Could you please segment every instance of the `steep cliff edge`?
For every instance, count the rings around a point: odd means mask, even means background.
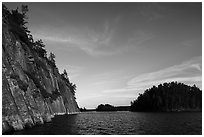
[[[73,90],[73,85],[65,75],[60,74],[53,60],[41,55],[41,51],[43,51],[42,41],[34,42],[32,38],[27,29],[19,20],[24,18],[25,13],[23,12],[21,13],[14,9],[11,13],[3,4],[2,25],[2,133],[12,130],[23,130],[21,129],[32,127],[39,124],[43,124],[45,122],[49,122],[54,115],[63,114],[70,114],[79,112],[79,110],[75,97]]]

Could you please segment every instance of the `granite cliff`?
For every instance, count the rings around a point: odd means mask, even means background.
[[[46,122],[50,122],[52,117],[56,115],[63,114],[71,114],[79,112],[79,108],[75,99],[75,94],[73,90],[73,84],[69,80],[66,74],[60,74],[56,65],[53,58],[44,56],[46,53],[41,40],[34,42],[30,33],[25,25],[25,12],[27,7],[22,8],[22,12],[15,10],[9,11],[4,4],[3,6],[2,19],[2,132],[4,133],[13,130],[20,130],[42,124]]]

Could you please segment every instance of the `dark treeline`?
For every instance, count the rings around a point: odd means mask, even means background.
[[[94,111],[96,111],[96,109],[87,109],[84,107],[85,108],[80,108],[80,112],[81,112]]]
[[[138,98],[135,100],[131,102],[131,111],[201,111],[202,107],[202,91],[194,85],[193,86],[189,86],[182,83],[172,82],[170,83],[166,83],[158,85],[158,87],[154,86],[151,88],[146,90],[143,94],[139,94]]]
[[[104,104],[106,105],[103,104],[102,104],[98,105],[98,107],[96,109],[96,111],[116,111],[115,107],[109,104]]]
[[[118,111],[130,111],[130,106],[117,106],[114,108]]]
[[[103,104],[102,104],[98,105],[98,107],[96,109],[96,111],[129,111],[130,110],[130,106],[115,106],[108,104],[103,105],[105,104]]]

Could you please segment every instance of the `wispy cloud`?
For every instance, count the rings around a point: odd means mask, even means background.
[[[113,50],[109,50],[109,49],[112,45],[112,38],[114,34],[118,24],[120,20],[120,15],[116,17],[105,21],[101,28],[103,29],[99,30],[96,30],[92,28],[78,28],[71,26],[67,28],[61,28],[57,30],[49,26],[46,28],[39,29],[35,28],[33,32],[35,40],[36,39],[42,39],[46,41],[49,41],[63,44],[69,47],[76,47],[82,50],[88,54],[93,56],[102,55],[110,55],[118,53],[118,49]]]
[[[115,89],[104,90],[103,93],[128,93],[134,91],[135,93],[136,89],[132,88],[131,88],[125,87],[127,88]]]
[[[125,84],[127,84],[126,87],[119,89],[115,89],[105,90],[102,92],[111,93],[123,93],[138,92],[136,93],[142,92],[146,89],[151,87],[154,85],[158,85],[165,82],[170,82],[174,81],[183,82],[190,85],[195,84],[200,88],[202,88],[202,57],[200,56],[196,57],[195,57],[188,61],[182,63],[178,65],[172,66],[158,71],[142,74],[131,79]]]
[[[80,96],[80,100],[84,100],[96,98],[100,98],[104,96],[105,95],[99,94],[89,94],[89,95],[81,97]]]
[[[182,45],[186,47],[196,47],[201,45],[202,46],[201,42],[202,44],[202,38],[200,37],[201,38],[192,39],[181,42],[181,46]]]
[[[143,3],[142,6],[141,4],[139,8],[138,6],[138,13],[142,15],[144,17],[149,21],[155,20],[160,18],[164,17],[165,9],[165,8],[162,4],[158,3]]]
[[[130,47],[133,47],[141,45],[144,42],[154,37],[152,33],[145,31],[141,29],[139,30],[130,32],[131,35],[124,33],[124,35],[122,35],[120,30],[122,30],[121,26],[121,22],[125,19],[121,16],[116,16],[115,18],[107,19],[105,20],[99,28],[90,28],[86,27],[82,28],[78,28],[71,26],[67,26],[66,28],[62,27],[57,29],[51,26],[47,26],[43,28],[37,28],[33,29],[34,31],[32,32],[35,39],[41,39],[46,42],[51,43],[49,42],[54,43],[65,46],[79,49],[92,56],[98,56],[115,55],[130,50]]]
[[[196,58],[194,58],[191,60],[183,63],[179,65],[177,65],[164,69],[154,72],[143,74],[136,77],[129,81],[128,84],[130,86],[134,86],[136,82],[138,84],[139,82],[143,83],[157,80],[163,80],[172,78],[183,78],[188,77],[201,76],[201,56],[200,56]],[[195,71],[196,69],[196,73]]]
[[[149,32],[142,30],[138,30],[134,32],[133,36],[128,39],[127,44],[129,46],[138,46],[145,42],[146,41],[147,41],[155,37],[155,35]]]
[[[120,84],[122,80],[123,81],[129,78],[130,76],[121,77],[121,76],[123,72],[121,70],[117,70],[115,71],[111,71],[107,72],[94,75],[90,77],[93,81],[89,86],[91,87],[94,86],[99,86],[106,87],[111,86],[118,85],[119,82]]]

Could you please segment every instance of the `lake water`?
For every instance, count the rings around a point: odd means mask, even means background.
[[[34,127],[34,128],[21,131],[15,132],[13,134],[42,135],[76,135],[74,134],[81,135],[87,135],[91,134],[102,135],[128,135],[135,134],[133,135],[142,134],[148,135],[159,134],[165,135],[169,134],[173,135],[182,134],[202,134],[202,112],[182,112],[160,113],[154,113],[132,112],[127,112],[86,112],[74,115],[67,115],[55,116],[51,123],[47,123],[43,125]]]

